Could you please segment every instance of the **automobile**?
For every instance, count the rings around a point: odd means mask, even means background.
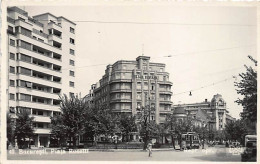
[[[241,161],[243,162],[247,161],[245,162],[256,162],[257,146],[257,144],[256,135],[247,135],[245,138],[245,145],[246,147],[244,151],[241,155]]]

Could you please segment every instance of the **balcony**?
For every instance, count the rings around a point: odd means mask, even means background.
[[[50,117],[51,116],[46,116],[34,115],[30,115],[34,117],[34,121],[36,122],[40,122],[49,123],[51,122]]]
[[[171,91],[167,91],[163,90],[158,92],[160,93],[159,94],[173,95],[172,94],[172,92]]]
[[[61,49],[53,46],[47,43],[42,42],[32,38],[33,37],[30,37],[23,35],[19,33],[17,35],[17,39],[18,39],[31,43],[36,46],[39,47],[43,48],[44,49],[49,50],[55,53],[60,54],[61,54]]]
[[[20,20],[15,20],[15,26],[18,26],[23,27],[31,31],[32,31],[32,29],[33,25],[24,21]]]
[[[171,105],[173,103],[169,100],[160,100],[159,103],[162,104],[167,104]]]
[[[110,83],[114,83],[127,82],[132,82],[132,79],[114,79],[110,81]]]
[[[42,91],[29,88],[22,87],[18,87],[17,92],[22,93],[24,93],[36,96],[48,98],[53,99],[58,99],[59,97],[58,95],[53,93]]]
[[[51,134],[51,129],[37,128],[36,127],[34,133],[39,134]]]
[[[51,33],[48,37],[49,40],[54,41],[61,43],[62,43],[62,38],[56,35],[52,34]]]
[[[48,29],[53,29],[57,30],[61,32],[62,31],[62,27],[59,25],[53,22],[49,22],[51,23],[48,23]]]
[[[59,83],[47,80],[40,78],[35,77],[21,74],[17,74],[17,78],[22,80],[31,82],[36,83],[43,85],[51,86],[57,88],[61,88],[61,83]]]
[[[172,87],[173,83],[169,81],[168,81],[158,81],[159,84],[171,85]]]
[[[125,102],[127,102],[131,103],[133,101],[129,98],[130,99],[122,98],[116,98],[118,99],[113,99],[109,102],[112,103]]]
[[[167,110],[161,109],[160,108],[159,113],[164,114],[169,114],[173,112],[171,110]]]
[[[110,93],[124,92],[125,93],[126,92],[131,93],[133,91],[130,89],[111,89]]]
[[[19,100],[21,101],[16,101],[18,102],[17,105],[17,106],[21,106],[30,108],[35,107],[38,109],[41,109],[51,111],[56,111],[60,112],[60,107],[55,105],[47,104],[32,102],[27,101],[23,101]]]
[[[45,73],[45,72],[54,76],[60,76],[62,75],[61,72],[56,71],[46,67],[38,65],[31,63],[20,61],[17,66],[19,66],[27,68],[34,70],[38,70],[36,71],[41,72]]]
[[[40,53],[34,52],[36,51],[32,51],[19,47],[18,48],[18,52],[22,53],[35,58],[45,61],[47,61],[54,64],[59,65],[61,64],[61,60],[58,60],[48,56],[44,55]]]

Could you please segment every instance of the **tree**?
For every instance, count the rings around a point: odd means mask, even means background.
[[[70,98],[69,99],[65,93],[63,96],[60,96],[60,105],[61,113],[59,117],[57,114],[53,120],[56,120],[59,126],[53,126],[53,130],[59,133],[61,132],[66,134],[60,134],[58,135],[67,136],[70,140],[72,139],[74,148],[76,147],[78,139],[80,135],[84,134],[85,130],[85,123],[89,108],[87,102],[83,99],[81,98],[77,95]]]
[[[178,120],[172,115],[167,115],[166,119],[166,123],[165,123],[167,128],[170,133],[171,134],[173,147],[175,148],[174,134],[176,136],[177,136],[178,141],[180,144],[181,146],[181,142],[182,140],[181,135],[186,132],[189,132],[193,130],[193,126],[191,117],[187,117],[180,120]]]
[[[9,144],[9,142],[12,146],[14,143],[14,134],[15,124],[13,120],[9,114],[7,114],[7,128],[6,126],[7,130],[7,136],[8,142],[7,147]]]
[[[68,138],[67,131],[68,127],[66,126],[65,125],[62,118],[62,115],[58,114],[52,117],[51,118],[51,127],[52,131],[51,132],[54,138],[58,140],[58,145],[62,148],[64,143],[66,142]]]
[[[230,140],[234,140],[233,141],[237,140],[242,142],[244,139],[244,137],[247,133],[247,128],[246,124],[244,120],[236,120],[235,122],[231,122],[226,124],[225,129],[226,138]]]
[[[131,132],[136,132],[137,130],[136,120],[135,116],[131,115],[123,114],[122,113],[119,119],[119,124],[121,131],[124,137],[125,135],[126,137],[126,142],[128,142],[128,137]]]
[[[235,82],[235,86],[239,89],[237,89],[237,93],[243,96],[243,99],[238,99],[236,102],[241,105],[243,106],[243,111],[241,114],[242,119],[246,120],[250,120],[252,122],[256,122],[257,120],[257,71],[252,68],[251,66],[249,67],[245,65],[246,71],[246,73],[240,73],[239,76],[243,79],[239,82]],[[255,60],[250,56],[248,56],[253,63],[257,66],[257,61]]]
[[[28,109],[20,109],[20,111],[21,112],[17,113],[17,117],[15,125],[15,132],[14,132],[16,137],[17,137],[18,144],[20,148],[24,148],[28,145],[26,145],[26,140],[28,140],[30,141],[32,136],[34,135],[34,130],[33,123],[34,117],[31,117]]]

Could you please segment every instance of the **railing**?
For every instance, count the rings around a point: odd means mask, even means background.
[[[48,38],[48,34],[43,33],[35,29],[33,29],[33,33],[34,33],[41,36],[45,38]]]
[[[43,27],[43,24],[39,22],[38,21],[33,19],[34,18],[28,17],[28,21],[37,25],[41,27]]]

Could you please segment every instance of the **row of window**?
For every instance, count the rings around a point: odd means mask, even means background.
[[[26,49],[31,50],[31,44],[27,43],[23,41],[21,41],[21,47],[25,48]],[[17,46],[15,44],[15,40],[11,39],[10,40],[9,44],[12,46]],[[75,55],[75,50],[71,49],[70,48],[69,52],[71,55]],[[72,40],[70,41],[74,43],[74,40]]]
[[[31,76],[31,71],[32,70],[28,69],[21,67],[20,70],[21,72],[20,73],[22,74]],[[11,66],[10,65],[9,72],[15,74],[15,67]],[[69,75],[74,77],[75,76],[75,72],[71,70],[69,71]]]

